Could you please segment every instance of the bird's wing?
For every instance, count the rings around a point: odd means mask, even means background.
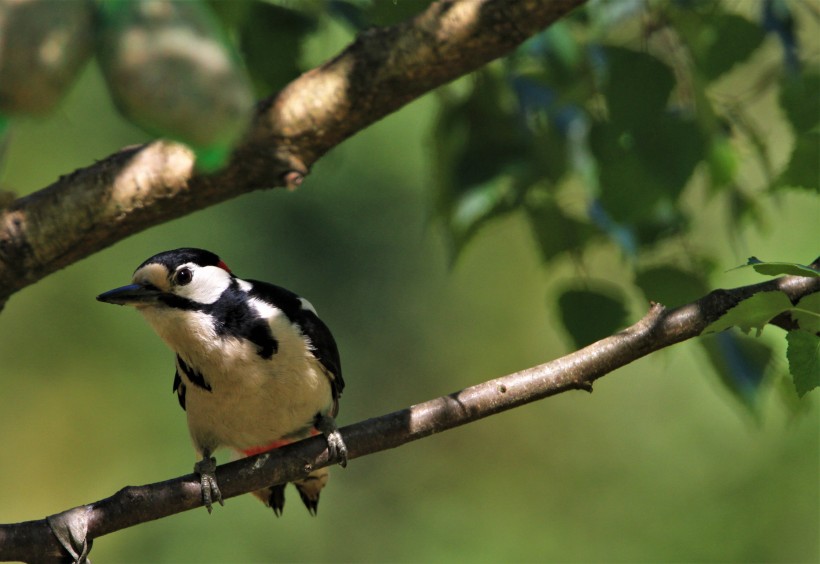
[[[249,295],[271,304],[283,311],[291,322],[298,325],[304,336],[309,340],[313,354],[323,367],[331,385],[332,395],[334,402],[334,416],[338,409],[338,400],[344,388],[340,358],[337,345],[329,329],[316,313],[308,302],[289,290],[269,283],[252,280],[248,280],[253,285]]]

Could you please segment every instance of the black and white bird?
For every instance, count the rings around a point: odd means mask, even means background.
[[[160,253],[144,261],[133,274],[132,284],[103,293],[96,298],[102,302],[135,307],[177,356],[173,388],[186,415],[190,432],[199,459],[194,468],[201,478],[203,502],[210,512],[212,501],[223,502],[215,476],[216,461],[212,454],[219,447],[230,447],[242,456],[250,456],[320,433],[326,435],[330,455],[345,465],[348,453],[334,420],[344,385],[337,346],[331,333],[308,301],[277,285],[237,278],[215,253],[195,248],[183,248]],[[310,513],[316,515],[320,493],[330,475],[324,467],[293,483]],[[284,484],[253,492],[279,516],[284,506]]]

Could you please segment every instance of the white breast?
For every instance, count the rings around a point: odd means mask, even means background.
[[[266,445],[284,438],[302,438],[307,436],[317,413],[327,414],[332,404],[330,383],[322,366],[311,353],[303,336],[295,330],[281,311],[264,304],[268,309],[262,314],[269,318],[272,333],[279,347],[271,359],[262,359],[253,343],[233,337],[216,335],[206,314],[176,310],[174,319],[153,315],[145,316],[164,340],[176,351],[189,366],[201,372],[212,390],[207,390],[190,382],[184,374],[179,374],[186,386],[186,410],[191,436],[199,453],[222,446],[243,450]],[[186,331],[175,331],[181,321]],[[187,316],[184,321],[177,316]]]

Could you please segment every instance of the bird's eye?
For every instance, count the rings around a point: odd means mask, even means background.
[[[176,272],[174,279],[177,285],[183,286],[189,284],[192,280],[193,274],[190,268],[184,267],[186,268],[182,268]]]

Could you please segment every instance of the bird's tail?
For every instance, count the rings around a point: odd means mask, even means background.
[[[316,515],[318,510],[318,504],[321,490],[325,487],[329,479],[329,468],[322,468],[313,471],[306,478],[293,482],[304,504],[312,515]],[[268,506],[272,508],[277,517],[281,515],[283,511],[285,500],[284,492],[285,490],[285,483],[256,491],[252,493]]]

